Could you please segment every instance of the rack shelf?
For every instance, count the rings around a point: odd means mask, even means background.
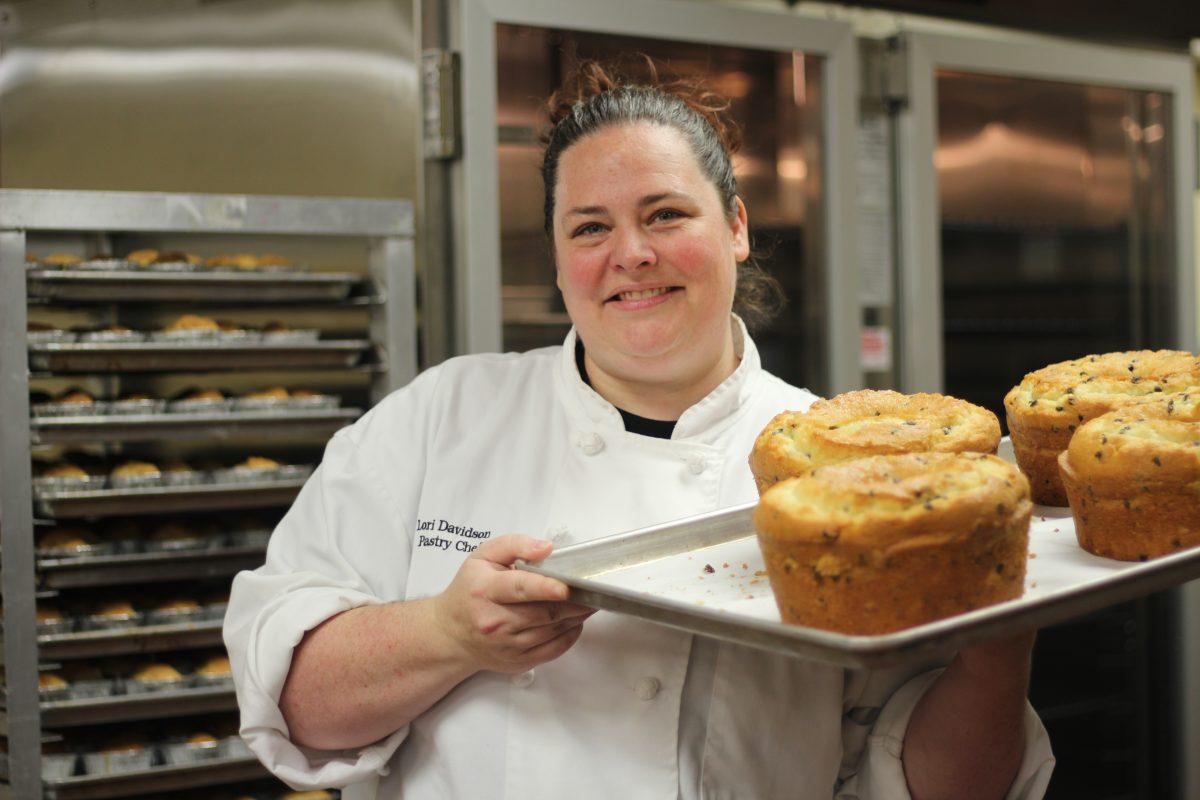
[[[74,373],[105,372],[218,371],[248,369],[345,368],[355,366],[372,345],[368,340],[326,340],[307,343],[272,344],[268,343],[231,343],[217,342],[180,344],[163,342],[106,344],[74,343],[30,344],[29,357],[32,369]]]
[[[276,412],[246,411],[206,414],[168,413],[164,414],[57,417],[35,417],[31,423],[31,440],[37,444],[100,441],[123,442],[192,439],[224,440],[240,434],[253,434],[256,438],[263,437],[294,439],[301,437],[327,437],[359,417],[363,411],[357,408],[339,408],[329,410]]]
[[[45,797],[49,800],[104,800],[121,797],[253,780],[269,776],[267,771],[254,757],[239,759],[224,759],[183,766],[157,767],[147,770],[114,775],[73,777],[45,785]]]
[[[338,302],[347,299],[355,288],[364,284],[361,276],[348,273],[161,273],[124,270],[110,271],[55,270],[38,269],[27,272],[29,298],[44,302],[210,302],[229,303],[231,297],[252,297],[254,303],[289,303]]]
[[[233,689],[229,687],[212,687],[131,695],[117,695],[101,698],[55,702],[41,704],[43,724],[47,727],[58,728],[117,722],[166,718],[178,716],[236,710],[237,704]]]
[[[37,493],[37,507],[41,513],[52,518],[78,518],[117,515],[163,514],[191,511],[232,510],[284,506],[290,504],[303,485],[304,478],[228,485],[203,485],[184,487],[157,487],[134,489],[102,489],[90,491]]]
[[[41,579],[40,585],[49,589],[62,589],[168,581],[180,579],[223,577],[232,575],[244,569],[253,569],[263,562],[264,547],[238,547],[209,550],[145,553],[65,559],[45,559],[38,562]]]
[[[37,640],[42,659],[50,661],[156,652],[217,646],[221,644],[221,620],[185,624],[146,626],[116,630],[108,630],[38,636]]]

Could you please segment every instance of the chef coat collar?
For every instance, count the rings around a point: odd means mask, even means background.
[[[676,424],[672,439],[677,440],[701,436],[706,439],[717,434],[733,421],[746,406],[745,402],[761,369],[759,354],[742,321],[737,315],[731,315],[735,354],[740,360],[733,373],[707,395],[683,413]],[[557,384],[563,401],[576,424],[602,432],[624,432],[624,424],[617,409],[582,380],[576,363],[575,350],[578,337],[573,326],[566,336],[560,355]]]

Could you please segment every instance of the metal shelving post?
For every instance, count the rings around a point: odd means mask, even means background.
[[[373,347],[379,363],[370,365],[372,401],[413,379],[417,370],[416,298],[412,204],[406,200],[0,189],[0,550],[0,591],[3,597],[3,655],[7,694],[0,735],[8,736],[8,786],[0,784],[0,797],[113,797],[256,777],[263,773],[253,760],[230,761],[219,775],[206,767],[156,768],[152,774],[77,777],[44,787],[41,776],[42,723],[81,724],[91,721],[147,718],[136,701],[41,705],[38,687],[39,658],[56,658],[220,644],[219,622],[145,629],[136,637],[89,634],[44,637],[38,646],[31,445],[33,441],[146,441],[223,431],[224,435],[256,429],[254,414],[232,415],[227,423],[205,418],[170,420],[152,418],[31,420],[29,399],[31,355],[48,369],[75,372],[282,367],[340,368],[332,359],[346,359]],[[230,352],[204,362],[202,353],[157,353],[154,346],[96,354],[85,348],[29,348],[26,334],[28,297],[54,303],[188,301],[273,303],[339,301],[362,276],[307,273],[290,276],[195,273],[191,275],[90,273],[26,270],[28,232],[120,234],[246,234],[360,237],[368,239],[370,296],[360,303],[370,308],[369,341],[321,342],[314,346],[285,348],[263,354]],[[103,585],[114,578],[144,582],[136,558],[122,557],[91,565],[63,564],[46,585],[79,586]],[[304,414],[271,423],[279,437],[305,428],[326,434],[353,420],[354,408]],[[191,563],[200,577],[249,559],[254,553],[232,551],[228,554],[189,556],[172,567],[174,577],[181,577]],[[228,509],[288,501],[300,486],[281,483],[262,489],[271,496],[224,497]],[[178,713],[229,707],[232,694],[212,691],[182,698]],[[100,505],[46,506],[61,516],[106,514],[112,498],[100,497]],[[165,503],[160,497],[154,509],[206,508],[202,491]]]

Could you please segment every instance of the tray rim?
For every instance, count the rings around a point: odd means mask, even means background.
[[[669,600],[621,587],[614,587],[592,577],[578,577],[559,567],[563,562],[597,550],[611,549],[658,533],[749,516],[757,505],[757,501],[607,536],[557,550],[541,563],[518,561],[515,567],[559,580],[571,587],[570,601],[624,613],[662,625],[797,657],[805,657],[853,668],[887,667],[918,656],[946,652],[1007,633],[1015,634],[1044,627],[1200,577],[1200,548],[1193,548],[1144,562],[1126,562],[1128,569],[1107,579],[1103,586],[1074,585],[1055,590],[1032,600],[1023,597],[888,634],[854,635],[736,615],[715,608]],[[1062,516],[1067,507],[1034,506],[1033,516]],[[666,620],[628,610],[632,605],[673,617]],[[746,537],[723,537],[705,547]],[[679,621],[690,617],[705,624],[698,626]],[[598,576],[622,567],[616,566],[592,574]],[[736,635],[738,629],[752,633],[748,636]]]

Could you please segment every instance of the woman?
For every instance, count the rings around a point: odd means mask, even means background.
[[[243,735],[263,762],[293,786],[341,786],[378,778],[378,785],[345,796],[392,798],[706,797],[909,798],[1041,797],[1053,762],[1043,730],[1024,701],[1031,639],[964,650],[946,671],[851,672],[734,646],[568,603],[565,585],[510,568],[515,559],[542,560],[553,547],[746,502],[756,494],[745,457],[760,428],[781,408],[806,408],[815,397],[766,373],[734,308],[742,263],[749,257],[747,209],[737,196],[721,117],[707,97],[675,88],[617,87],[597,65],[584,65],[576,98],[554,105],[545,156],[546,220],[562,293],[574,326],[562,348],[454,359],[424,373],[331,440],[324,460],[272,538],[266,566],[236,578],[225,633],[237,680]]]

